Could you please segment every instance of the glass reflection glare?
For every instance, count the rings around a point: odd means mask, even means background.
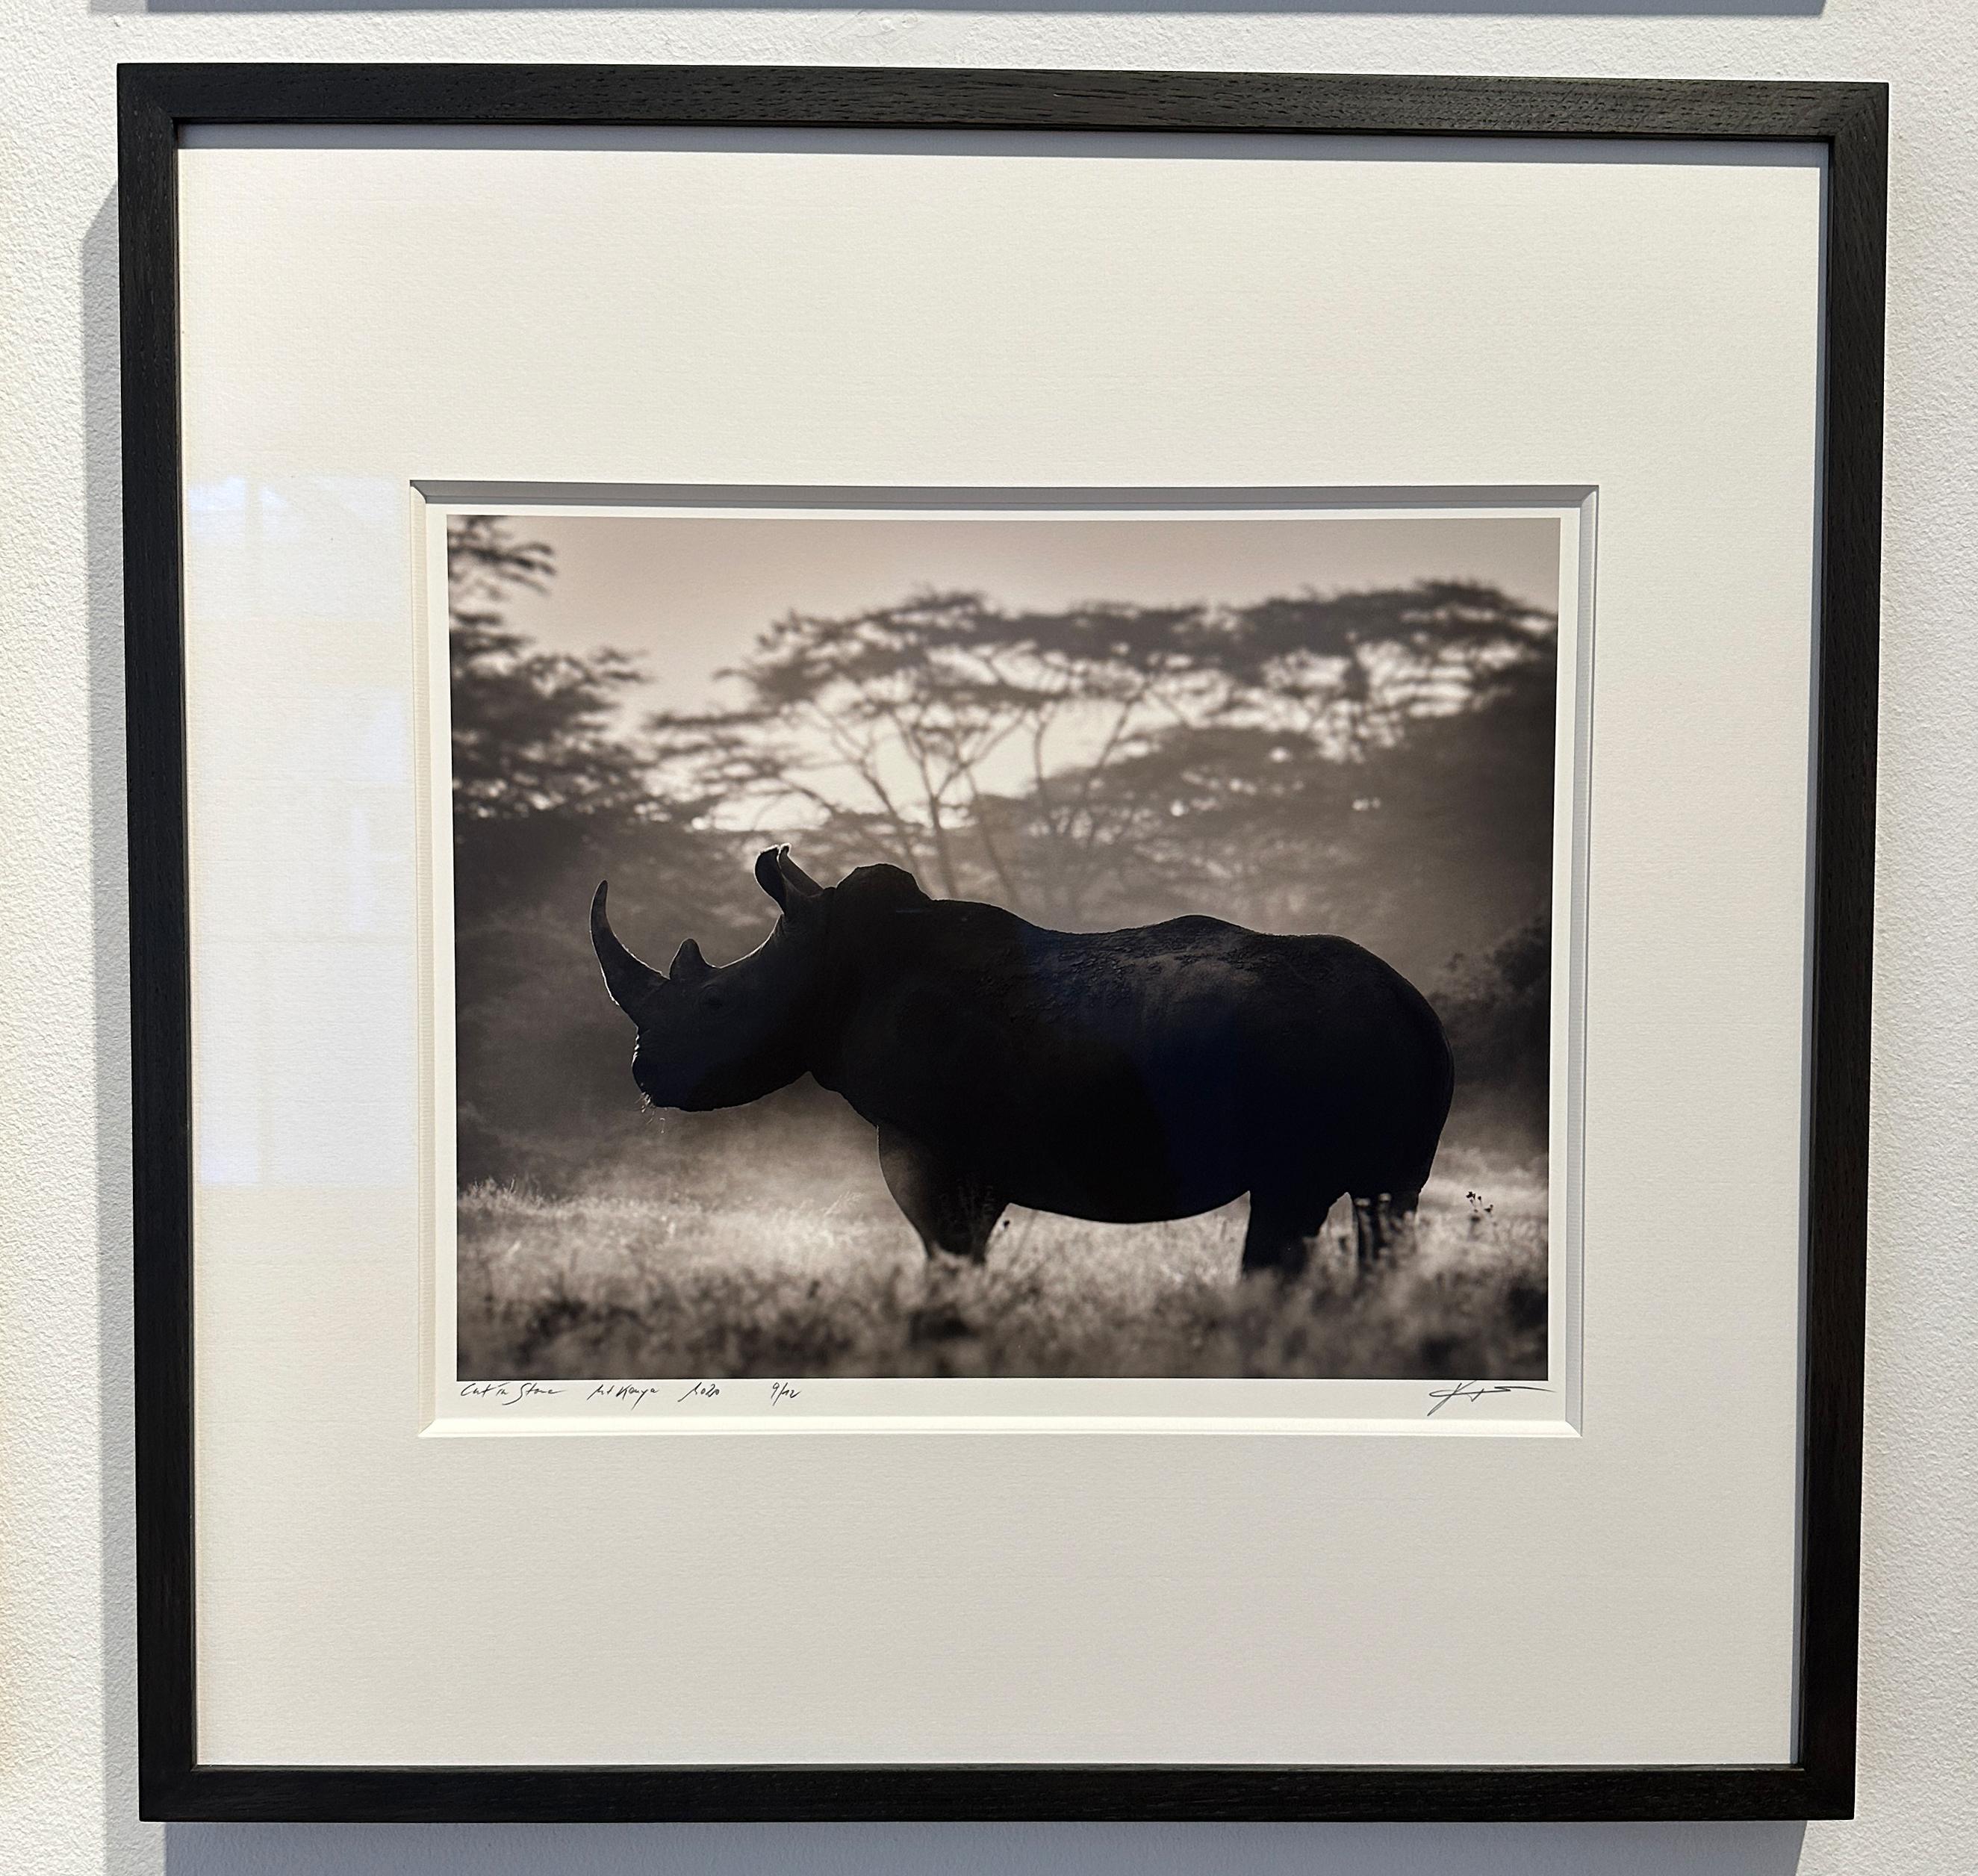
[[[205,1186],[399,1187],[415,1180],[417,1105],[413,671],[405,488],[382,479],[235,475],[195,482],[187,500],[187,630],[198,1177]]]

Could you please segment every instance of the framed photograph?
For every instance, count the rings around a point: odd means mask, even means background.
[[[426,485],[429,680],[424,724],[437,898],[433,1026],[431,1428],[920,1424],[1403,1421],[1447,1410],[1473,1423],[1570,1425],[1578,1412],[1577,1096],[1566,1041],[1579,918],[1573,776],[1583,736],[1592,495],[1368,500],[1297,491],[680,491],[609,505]]]
[[[1886,98],[1876,85],[753,68],[124,66],[120,94],[134,1046],[142,1802],[165,1818],[1815,1818],[1851,1810],[1858,1561]]]

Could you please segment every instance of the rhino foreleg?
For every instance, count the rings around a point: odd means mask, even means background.
[[[991,1232],[1009,1201],[977,1176],[950,1165],[920,1141],[889,1125],[878,1127],[879,1163],[887,1186],[931,1258],[938,1251],[979,1262],[984,1257]]]
[[[1291,1280],[1303,1275],[1308,1266],[1312,1245],[1321,1233],[1328,1215],[1339,1193],[1326,1191],[1323,1186],[1289,1195],[1252,1190],[1241,1269],[1245,1276],[1270,1275]]]

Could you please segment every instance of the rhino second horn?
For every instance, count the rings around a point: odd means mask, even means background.
[[[690,938],[683,941],[676,954],[668,973],[669,981],[680,983],[690,983],[710,974],[713,968],[706,963],[696,941]]]
[[[824,889],[791,859],[787,845],[763,850],[755,862],[754,875],[762,889],[786,911],[793,902],[801,902],[820,897]]]
[[[617,1006],[637,1024],[644,1022],[667,981],[625,948],[612,931],[606,911],[608,882],[600,882],[591,904],[590,925],[592,939],[607,991]]]
[[[815,898],[822,895],[824,888],[799,865],[791,856],[789,848],[784,845],[778,849],[776,862],[778,870],[792,896],[801,899]]]

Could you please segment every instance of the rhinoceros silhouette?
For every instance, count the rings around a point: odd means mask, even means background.
[[[809,1074],[875,1127],[885,1182],[927,1251],[981,1260],[997,1220],[1010,1203],[1096,1222],[1152,1222],[1192,1216],[1250,1195],[1242,1271],[1297,1275],[1335,1202],[1353,1196],[1360,1260],[1374,1261],[1418,1203],[1450,1103],[1453,1059],[1437,1014],[1407,979],[1367,950],[1339,936],[1262,935],[1206,915],[1089,935],[1044,929],[991,904],[930,898],[910,873],[889,865],[860,866],[835,887],[820,887],[779,847],[760,855],[754,873],[780,915],[768,938],[742,959],[716,968],[687,940],[664,974],[639,961],[612,932],[602,883],[591,906],[592,938],[609,994],[637,1027],[632,1077],[653,1105],[696,1111],[746,1104]]]

